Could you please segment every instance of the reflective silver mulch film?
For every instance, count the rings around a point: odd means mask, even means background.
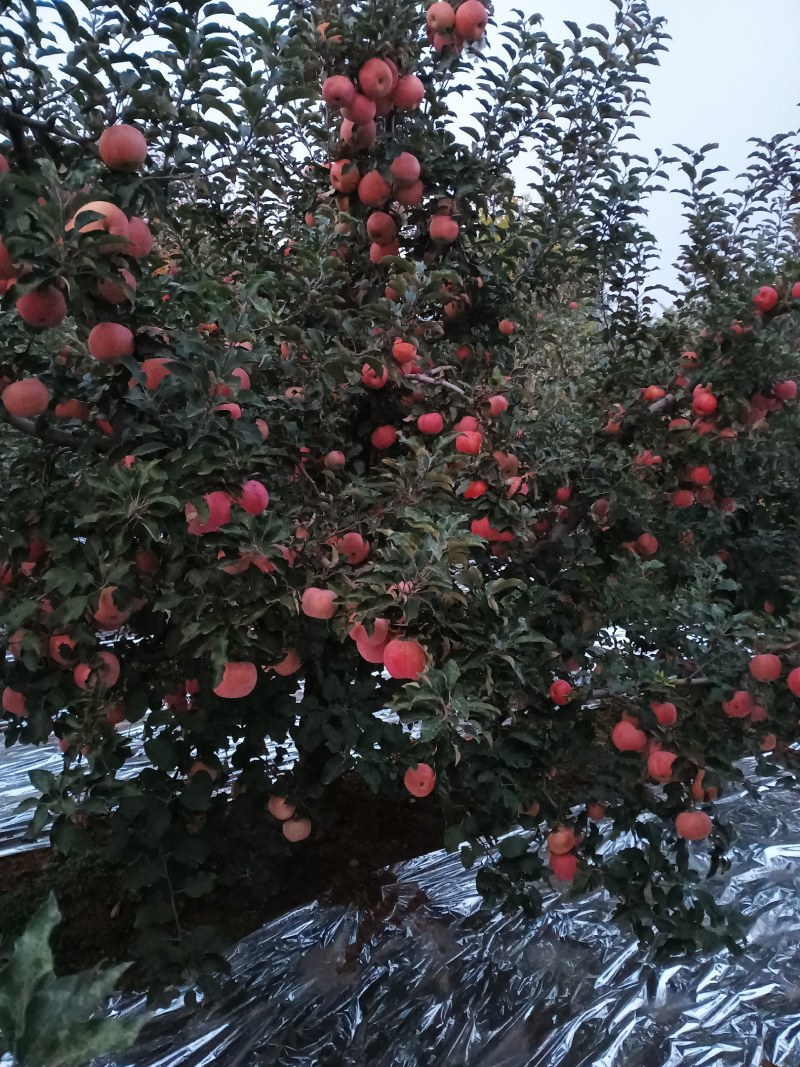
[[[731,872],[713,882],[723,901],[737,901],[755,920],[744,955],[724,953],[657,967],[610,920],[609,899],[599,892],[575,901],[549,891],[544,915],[535,921],[484,910],[475,892],[474,875],[463,870],[458,858],[437,852],[396,867],[397,883],[386,887],[389,914],[364,938],[364,923],[375,920],[356,908],[311,904],[275,920],[237,944],[230,957],[238,988],[210,1009],[191,1012],[177,1006],[157,1016],[144,1031],[136,1050],[112,1062],[117,1067],[416,1067],[796,1067],[800,1062],[800,794],[762,782],[751,784],[757,795],[741,793],[721,801],[717,808],[741,833]]]
[[[3,738],[0,733],[0,856],[40,847],[48,843],[48,830],[44,831],[35,841],[25,839],[25,832],[33,813],[29,811],[17,812],[20,802],[37,794],[29,779],[29,771],[42,768],[58,775],[64,768],[64,758],[54,739],[42,746],[16,744],[8,750],[2,747]],[[132,726],[125,731],[130,741],[134,755],[125,765],[119,777],[131,777],[148,763],[142,748],[142,730],[140,726]]]

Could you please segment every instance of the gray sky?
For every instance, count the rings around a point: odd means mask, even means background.
[[[753,136],[768,137],[800,127],[800,0],[656,0],[651,0],[651,13],[668,17],[669,52],[661,54],[661,67],[651,68],[651,119],[639,121],[638,131],[646,155],[659,146],[668,155],[676,141],[696,150],[710,142],[720,144],[712,162],[727,167],[732,174],[720,176],[723,182],[744,169],[749,148],[746,141]],[[495,13],[499,22],[515,7],[543,14],[543,28],[558,41],[565,17],[583,26],[591,22],[610,25],[614,10],[606,0],[495,0]],[[665,193],[652,198],[649,223],[662,251],[662,268],[657,280],[670,285],[676,276],[670,267],[679,250],[682,221],[678,196]]]

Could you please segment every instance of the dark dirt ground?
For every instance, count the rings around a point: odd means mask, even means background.
[[[244,878],[196,900],[184,899],[179,910],[182,928],[213,925],[229,946],[277,916],[316,899],[359,904],[380,923],[385,888],[394,880],[391,874],[380,869],[442,847],[443,819],[434,798],[397,800],[372,794],[357,776],[343,778],[332,793],[333,817],[323,830],[316,829],[308,840],[292,846],[277,895],[265,896],[262,889]],[[124,891],[123,871],[94,857],[63,860],[48,847],[0,858],[0,935],[3,941],[18,934],[51,890],[56,894],[63,920],[53,937],[56,972],[65,973],[133,958],[135,904]]]

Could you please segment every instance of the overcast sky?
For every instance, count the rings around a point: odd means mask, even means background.
[[[660,146],[668,155],[676,141],[696,150],[709,142],[719,143],[714,163],[728,167],[732,177],[745,168],[749,136],[768,137],[800,127],[800,0],[660,0],[651,0],[651,13],[668,17],[669,52],[661,54],[661,67],[651,68],[651,119],[639,121],[638,131],[646,154]],[[496,19],[501,20],[514,8],[539,12],[544,18],[543,27],[554,40],[571,35],[562,25],[565,17],[583,26],[593,21],[610,26],[614,10],[607,0],[495,0]],[[662,251],[661,283],[672,284],[675,276],[669,266],[678,254],[682,221],[678,196],[665,194],[653,198],[649,223]]]

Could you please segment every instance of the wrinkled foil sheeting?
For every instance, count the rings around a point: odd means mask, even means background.
[[[30,840],[25,836],[32,817],[32,811],[17,811],[21,801],[40,795],[31,784],[29,772],[40,768],[56,774],[63,772],[64,756],[53,739],[44,745],[15,745],[7,749],[0,747],[0,856],[16,853],[46,846],[49,842],[50,823],[46,826],[36,839]],[[132,754],[116,775],[119,780],[131,779],[150,764],[143,748],[144,734],[142,724],[136,724],[120,730],[130,745]],[[280,746],[282,755],[279,761],[277,744],[268,741],[266,757],[283,770],[288,770],[296,760],[296,749],[288,737]],[[226,790],[230,791],[234,778],[226,784]]]
[[[29,776],[30,770],[43,769],[56,774],[63,772],[64,758],[55,741],[42,745],[25,745],[17,744],[8,749],[0,748],[0,856],[26,851],[47,845],[49,840],[49,826],[33,841],[24,836],[32,817],[33,811],[17,812],[18,805],[24,800],[39,795],[32,785]],[[132,777],[148,764],[142,748],[142,726],[137,726],[125,731],[132,747],[133,755],[119,774],[119,778]],[[4,740],[0,734],[0,746]]]
[[[63,756],[54,739],[41,746],[17,744],[7,749],[2,747],[3,737],[0,730],[0,856],[16,853],[46,846],[49,841],[49,823],[35,840],[30,840],[24,835],[33,815],[31,811],[18,812],[18,805],[24,800],[38,795],[29,778],[29,772],[40,768],[56,774],[63,770]],[[117,779],[123,780],[135,777],[141,770],[150,765],[143,748],[144,736],[143,725],[139,723],[118,728],[130,745],[132,755],[117,773]],[[297,758],[297,750],[289,735],[281,740],[266,738],[266,758],[283,772],[290,770]],[[400,723],[395,712],[384,710],[374,714],[385,722]],[[225,790],[230,792],[235,780],[233,775],[226,783]],[[297,702],[301,702],[303,690],[302,684],[295,695]],[[420,733],[418,727],[408,728],[410,736]],[[235,749],[233,742],[228,750],[229,756]]]
[[[349,964],[345,954],[368,915],[355,906],[341,907],[317,902],[292,911],[242,940],[229,954],[237,989],[207,1009],[187,1010],[179,1000],[148,1022],[135,1049],[117,1059],[96,1061],[96,1067],[424,1067],[766,1067],[796,1067],[800,1062],[800,793],[764,779],[752,779],[747,788],[717,803],[717,810],[739,833],[731,870],[709,883],[720,901],[738,904],[754,920],[743,955],[724,952],[658,966],[611,919],[612,903],[601,891],[574,900],[550,887],[545,893],[545,911],[538,920],[486,910],[475,890],[474,872],[465,871],[457,857],[440,851],[394,867],[397,883],[383,889],[394,903],[388,917]],[[144,1010],[140,1000],[115,1005],[122,1015]]]
[[[475,890],[474,872],[465,871],[457,857],[438,852],[395,867],[396,884],[385,889],[393,904],[380,932],[364,943],[354,965],[347,947],[357,941],[364,911],[315,903],[289,913],[241,941],[229,954],[236,991],[207,1010],[187,1011],[179,1000],[148,1023],[136,1048],[123,1058],[95,1062],[106,1067],[316,1067],[675,1067],[797,1067],[800,1062],[800,794],[753,777],[746,788],[718,802],[716,809],[739,833],[731,871],[710,883],[720,900],[736,903],[755,919],[743,956],[720,953],[657,968],[610,918],[612,905],[600,892],[575,900],[550,888],[545,894],[545,913],[536,921],[486,910]],[[0,754],[0,855],[39,846],[22,838],[31,813],[14,814],[20,800],[34,794],[27,773],[36,766],[59,772],[64,759],[54,746],[16,746]],[[140,726],[127,730],[135,754],[124,770],[127,777],[145,764]],[[125,1015],[145,1010],[140,999],[115,1005]]]

